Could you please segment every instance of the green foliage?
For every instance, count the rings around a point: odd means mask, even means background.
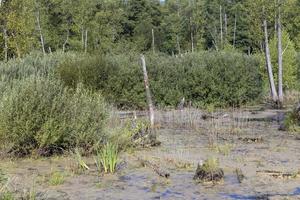
[[[15,200],[15,198],[12,192],[6,191],[2,192],[0,192],[0,200]]]
[[[295,110],[289,112],[285,118],[284,123],[285,128],[290,132],[295,133],[300,133],[300,115],[299,110],[295,109]]]
[[[103,171],[101,170],[103,169],[105,173],[114,173],[115,171],[118,160],[118,147],[112,143],[107,143],[100,151],[95,158],[95,162],[99,171]]]
[[[129,121],[125,122],[125,125],[120,127],[115,127],[111,130],[110,131],[110,136],[109,140],[113,143],[117,145],[119,150],[127,150],[133,147],[134,147],[135,144],[133,140],[133,137],[137,134],[148,129],[150,126],[150,125],[149,121],[145,120],[127,120]]]
[[[202,164],[201,168],[204,172],[211,173],[212,173],[219,169],[219,160],[216,158],[208,158],[208,159],[204,161],[203,166]]]
[[[13,81],[11,85],[3,94],[0,101],[0,139],[5,146],[5,150],[10,153],[22,155],[30,154],[34,150],[43,155],[47,155],[79,147],[89,151],[97,144],[103,140],[105,136],[103,129],[107,113],[107,109],[102,97],[100,94],[92,92],[80,86],[73,90],[67,88],[63,88],[62,84],[58,81],[50,79],[30,77],[19,81]]]
[[[286,31],[282,31],[282,37],[283,59],[283,87],[286,89],[298,89],[299,85],[299,80],[297,77],[296,55],[296,53],[295,48],[293,43],[290,39],[289,35]],[[270,47],[271,59],[273,66],[273,70],[275,82],[277,83],[278,77],[278,54],[277,41],[278,41],[277,37],[274,37],[270,42]],[[267,74],[266,72],[263,74]]]
[[[24,1],[14,0],[5,0],[0,7],[0,50],[4,48],[5,39],[3,29],[7,29],[8,58],[22,57],[33,50],[41,50],[40,33],[43,37],[46,51],[48,53],[63,49],[70,51],[91,52],[95,51],[112,52],[122,52],[130,50],[140,51],[148,51],[152,49],[152,28],[154,32],[154,46],[156,52],[173,53],[180,53],[193,50],[214,49],[223,50],[226,43],[234,44],[234,47],[244,52],[260,52],[263,35],[261,29],[262,19],[265,15],[269,25],[269,33],[274,32],[275,15],[278,6],[268,0],[246,0],[242,1],[214,0],[170,0],[166,1],[150,0],[103,1],[91,0],[52,0],[42,1],[28,0]],[[282,23],[298,51],[300,38],[299,29],[299,18],[300,4],[298,0],[290,0],[288,1],[281,1]],[[221,38],[220,15],[222,16],[223,37]],[[0,51],[0,59],[4,59],[4,51]],[[39,13],[40,28],[36,26]],[[263,16],[263,7],[265,11]]]
[[[185,97],[188,101],[192,101],[195,106],[206,106],[212,104],[216,106],[238,106],[258,98],[262,90],[262,82],[258,67],[260,64],[259,59],[253,56],[247,56],[240,53],[236,53],[232,50],[227,52],[202,52],[190,54],[177,58],[165,55],[149,55],[146,60],[147,64],[150,82],[150,87],[152,91],[154,100],[157,106],[171,106],[176,107],[181,98]],[[79,83],[83,83],[89,87],[101,90],[107,100],[120,108],[145,108],[146,106],[143,77],[138,55],[106,55],[105,57],[97,56],[88,57],[79,61],[65,61],[58,69],[59,78],[67,85],[74,87]]]

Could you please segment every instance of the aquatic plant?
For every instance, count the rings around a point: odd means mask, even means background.
[[[97,154],[98,155],[94,158],[98,171],[102,171],[102,170],[106,173],[114,173],[115,171],[118,160],[118,149],[117,145],[113,144],[108,142]]]

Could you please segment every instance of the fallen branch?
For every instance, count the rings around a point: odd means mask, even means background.
[[[262,143],[263,142],[263,138],[261,137],[257,137],[251,138],[247,137],[243,138],[242,137],[238,138],[238,140],[248,143]]]
[[[263,171],[258,171],[255,173],[259,174],[266,175],[276,178],[284,178],[288,179],[292,178],[296,178],[300,176],[300,171],[296,172],[285,172],[270,170],[261,170]]]
[[[160,176],[165,178],[169,178],[170,177],[170,173],[166,170],[162,169],[157,165],[149,161],[144,159],[138,158],[138,159],[144,167],[148,167],[150,168],[156,173]]]

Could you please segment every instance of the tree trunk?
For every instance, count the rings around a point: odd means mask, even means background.
[[[223,29],[222,14],[222,7],[220,4],[220,38],[221,48],[223,44]]]
[[[194,38],[193,33],[192,22],[192,18],[190,18],[190,25],[191,39],[191,48],[192,54],[194,51]]]
[[[263,24],[264,28],[265,44],[265,55],[266,65],[268,73],[269,81],[271,92],[272,98],[275,103],[277,103],[278,99],[277,91],[276,90],[274,80],[272,68],[270,52],[269,48],[268,37],[267,25],[267,21],[268,20],[264,19]]]
[[[67,31],[67,36],[65,41],[63,45],[63,52],[65,52],[66,46],[69,40],[69,28]]]
[[[155,39],[154,30],[152,27],[152,47],[153,55],[155,52]]]
[[[45,47],[44,42],[44,38],[43,36],[41,27],[40,22],[40,14],[39,9],[37,12],[37,16],[36,17],[38,29],[40,36],[40,40],[43,54],[46,55]]]
[[[13,32],[11,33],[14,40],[15,45],[17,53],[17,56],[20,60],[21,56],[21,52],[16,38],[16,36]]]
[[[181,50],[180,46],[179,37],[180,36],[176,35],[177,39],[177,44],[178,54],[181,55]]]
[[[3,28],[4,42],[4,61],[7,62],[8,60],[8,39],[7,32],[6,28]]]
[[[82,26],[81,31],[81,36],[82,50],[84,51],[85,40],[85,36],[84,29]]]
[[[278,0],[278,7],[277,24],[277,28],[278,46],[278,99],[279,97],[278,102],[280,107],[282,107],[283,103],[283,61],[282,44],[282,39],[281,22],[281,14],[280,5],[280,1]]]
[[[235,13],[234,27],[234,31],[233,40],[233,47],[235,47],[236,41],[236,36],[237,22],[237,18]]]
[[[227,37],[227,15],[225,12],[224,17],[224,31],[225,41]]]
[[[85,33],[85,40],[84,45],[85,53],[87,53],[88,43],[88,31],[86,28]]]
[[[147,72],[146,63],[144,55],[141,55],[141,60],[143,72],[144,78],[144,83],[146,94],[147,101],[149,109],[149,117],[152,130],[154,127],[154,110],[151,96],[151,92],[150,92],[148,76]]]

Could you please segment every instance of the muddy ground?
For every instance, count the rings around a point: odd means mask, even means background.
[[[1,160],[0,167],[9,178],[8,187],[19,193],[34,192],[37,199],[123,199],[225,199],[300,199],[300,178],[296,175],[300,167],[300,141],[298,136],[277,130],[282,119],[282,113],[275,110],[263,111],[245,111],[221,112],[205,117],[195,111],[184,112],[178,111],[171,113],[164,112],[158,113],[157,129],[158,138],[162,142],[161,146],[150,149],[143,149],[122,153],[117,173],[113,175],[98,175],[92,158],[85,158],[91,170],[79,174],[72,172],[72,160],[68,157],[58,157],[43,159]],[[221,183],[196,183],[193,178],[198,163],[202,163],[208,158],[219,158],[220,167],[224,169],[225,177]],[[150,168],[142,166],[139,159],[144,159],[156,164],[161,168],[166,170],[171,174],[168,179],[160,177]],[[62,183],[54,185],[49,182],[52,173],[59,171],[63,176]],[[292,174],[288,177],[274,177],[266,173],[258,171],[273,170]],[[237,178],[236,169],[240,169],[246,178],[240,184]]]

